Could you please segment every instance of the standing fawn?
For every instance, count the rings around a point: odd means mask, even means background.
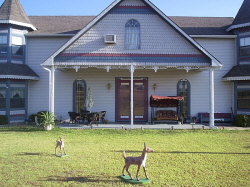
[[[59,147],[62,152],[63,149],[65,156],[66,154],[66,152],[65,152],[63,139],[60,137],[58,138],[60,139],[56,141],[55,154],[56,156],[56,149]]]
[[[147,172],[146,173],[146,168],[145,164],[146,166],[147,153],[153,152],[154,151],[150,148],[145,146],[147,145],[144,142],[144,148],[142,153],[140,157],[126,157],[125,151],[123,151],[123,156],[125,161],[125,165],[124,165],[122,173],[124,177],[125,176],[124,171],[126,167],[126,170],[129,175],[131,180],[132,180],[132,178],[131,174],[128,170],[131,164],[132,165],[137,165],[138,167],[136,177],[138,182],[139,180],[138,176],[141,166],[143,167],[146,178],[148,179]]]

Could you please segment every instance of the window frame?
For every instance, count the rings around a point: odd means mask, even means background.
[[[5,98],[4,106],[2,109],[0,104],[0,111],[6,110],[7,104],[7,88],[6,87],[2,87],[1,85],[0,89],[4,89],[5,93],[5,95],[4,100]]]
[[[182,79],[178,81],[177,86],[177,95],[179,96],[183,96],[179,93],[182,92],[179,88],[180,87],[179,85],[183,82],[185,81],[187,84],[187,100],[188,98],[187,103],[187,116],[183,118],[191,119],[191,85],[189,80],[186,79]],[[179,107],[179,111],[180,113],[183,109],[182,110],[183,104],[183,103],[182,101]]]
[[[125,45],[125,49],[128,50],[136,50],[141,49],[141,27],[140,22],[135,19],[131,19],[127,21],[125,25],[125,39],[124,41]],[[132,46],[131,43],[127,43],[128,39],[128,38],[130,35],[128,34],[132,34],[131,29],[129,32],[128,28],[131,28],[131,25],[135,25],[136,24],[138,25],[133,27],[136,28],[138,28],[138,30],[134,29],[134,34],[136,33],[137,35],[139,44],[135,46]],[[135,23],[130,23],[133,22]]]
[[[16,110],[19,109],[17,110],[24,109],[25,109],[26,105],[26,98],[27,100],[26,95],[26,88],[24,87],[10,87],[9,94],[10,92],[9,98],[10,102],[9,100],[10,104],[9,104],[11,110]],[[12,95],[12,91],[16,89],[24,90],[23,91],[23,98],[20,98],[24,100],[23,102],[24,106],[22,107],[13,107],[12,109],[12,105],[11,104],[12,104],[11,100],[14,99],[10,96]]]
[[[73,83],[73,111],[77,113],[79,113],[82,111],[77,111],[77,106],[76,101],[77,103],[76,98],[76,87],[78,82],[81,82],[84,87],[84,99],[83,97],[84,101],[84,105],[83,110],[86,110],[86,105],[87,89],[87,85],[85,81],[86,80],[80,79],[79,80],[75,80]]]
[[[250,84],[242,83],[238,83],[236,91],[237,91],[237,96],[236,100],[237,110],[244,111],[250,111],[250,106],[249,104],[249,108],[239,108],[239,100],[238,102],[239,98],[239,91],[249,91],[250,93]]]
[[[14,33],[11,37],[11,55],[16,56],[24,56],[24,49],[25,41],[24,36],[15,34]],[[17,43],[13,43],[13,39],[14,37],[21,38],[21,43],[19,46]],[[19,49],[15,51],[19,51],[21,47],[22,54],[16,54],[18,53],[13,54],[13,50],[14,52],[13,48],[15,47],[19,47]]]

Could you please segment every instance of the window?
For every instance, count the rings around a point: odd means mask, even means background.
[[[5,109],[6,107],[6,89],[4,88],[0,88],[0,109]]]
[[[21,108],[25,108],[25,89],[23,88],[11,88],[10,91],[10,108],[15,108],[13,109]]]
[[[23,46],[12,46],[12,55],[18,55],[22,56],[23,54]]]
[[[0,44],[7,44],[7,35],[0,35]]]
[[[237,88],[237,108],[240,109],[246,110],[250,110],[250,84],[239,84]]]
[[[240,41],[240,56],[250,56],[250,37],[244,37],[246,38],[241,38]]]
[[[22,56],[23,54],[23,38],[20,36],[12,36],[12,55],[18,55]]]
[[[8,49],[7,45],[0,45],[0,54],[7,54]]]
[[[140,49],[140,26],[139,22],[135,21],[137,20],[131,19],[133,20],[130,20],[126,23],[125,28],[125,48],[128,49]]]
[[[177,95],[180,96],[184,97],[184,101],[182,102],[181,102],[179,114],[183,114],[184,116],[184,118],[190,118],[190,84],[188,80],[180,80],[177,85]]]
[[[84,80],[76,80],[74,83],[74,96],[73,100],[74,106],[74,112],[81,113],[85,108],[86,92],[86,84]]]
[[[7,46],[7,35],[5,35],[1,34],[0,37],[0,54],[7,54],[8,47]]]
[[[240,41],[240,46],[250,46],[250,37],[245,37],[247,38],[241,38]]]

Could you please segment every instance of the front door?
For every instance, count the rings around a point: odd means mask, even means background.
[[[131,120],[130,103],[130,87],[131,81],[128,79],[116,79],[116,121],[119,122],[128,122]],[[134,88],[134,115],[133,117],[135,122],[144,122],[148,121],[148,99],[147,101],[148,95],[148,87],[147,78],[143,78],[139,79],[135,79],[133,84]]]

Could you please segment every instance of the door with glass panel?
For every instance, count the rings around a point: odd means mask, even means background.
[[[74,82],[74,86],[72,87],[74,87],[73,91],[74,89],[73,104],[74,112],[79,113],[81,113],[85,108],[86,92],[86,84],[84,80],[77,80],[75,81]]]
[[[131,81],[127,79],[117,79],[116,82],[116,121],[119,122],[128,122],[131,120],[131,116],[130,103],[131,102],[130,95],[131,88],[130,87]],[[148,104],[147,99],[148,95],[147,90],[148,90],[147,79],[145,78],[141,78],[143,79],[138,79],[134,80],[133,87],[134,85],[134,115],[133,117],[135,122],[146,122],[148,117]]]

